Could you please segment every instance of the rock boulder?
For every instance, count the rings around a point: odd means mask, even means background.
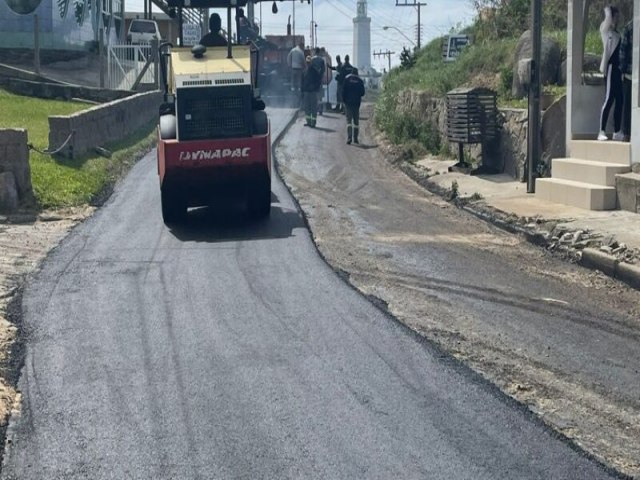
[[[512,95],[516,98],[522,98],[527,94],[530,79],[528,74],[529,70],[527,61],[532,57],[531,33],[528,29],[521,36],[517,45],[515,53],[513,71]],[[558,79],[558,74],[561,62],[561,51],[559,45],[552,38],[543,35],[541,47],[541,85],[556,84]]]
[[[0,172],[11,172],[17,189],[18,197],[20,203],[32,203],[34,199],[31,180],[31,176],[29,160],[28,139],[27,131],[22,129],[0,129]]]
[[[601,56],[589,53],[585,53],[583,61],[583,71],[595,72],[599,71]],[[558,79],[558,85],[567,85],[567,60],[565,59],[561,64]]]

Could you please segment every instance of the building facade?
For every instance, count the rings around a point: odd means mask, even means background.
[[[39,28],[39,40],[41,51],[67,52],[71,53],[95,49],[98,42],[100,29],[105,29],[105,43],[114,43],[124,38],[124,0],[0,0],[0,49],[10,50],[34,49],[34,16],[37,15]]]

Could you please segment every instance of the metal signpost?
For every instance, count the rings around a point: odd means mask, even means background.
[[[528,130],[527,193],[535,193],[535,177],[537,164],[540,153],[540,132],[541,128],[540,123],[540,95],[541,91],[540,78],[541,44],[541,12],[542,0],[532,0],[531,7],[532,26],[531,30],[532,40],[532,57],[530,67],[530,80],[528,106],[529,106]]]

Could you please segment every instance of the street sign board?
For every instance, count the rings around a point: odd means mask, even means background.
[[[190,46],[197,45],[202,37],[200,25],[194,24],[185,23],[183,26],[183,46]]]
[[[450,35],[448,38],[446,52],[444,52],[444,61],[447,62],[455,61],[459,55],[462,50],[470,43],[469,35]]]

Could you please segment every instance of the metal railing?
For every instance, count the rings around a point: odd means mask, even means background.
[[[106,87],[110,89],[119,90],[135,90],[139,84],[147,84],[158,85],[158,70],[155,64],[156,53],[152,44],[141,44],[137,45],[125,44],[118,45],[109,45],[107,53],[107,72]]]

